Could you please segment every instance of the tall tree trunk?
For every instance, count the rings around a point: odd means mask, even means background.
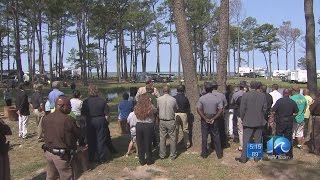
[[[233,68],[234,73],[237,73],[235,72],[239,73],[239,72],[235,70],[237,69],[236,66],[237,68],[236,63],[236,50],[234,46],[233,51],[233,62],[234,60],[233,65],[234,65]]]
[[[241,65],[241,56],[240,41],[240,24],[238,23],[237,38],[238,41],[237,44],[238,62],[237,72],[239,72],[239,69]]]
[[[191,112],[195,118],[195,120],[193,124],[193,128],[192,133],[193,137],[192,140],[194,147],[199,148],[201,143],[201,138],[199,118],[196,111],[196,104],[198,100],[198,96],[199,92],[195,65],[192,52],[191,42],[189,38],[189,34],[186,20],[184,0],[174,0],[173,2],[174,16],[177,32],[179,47],[179,52],[181,53],[183,72],[189,72],[184,74],[184,78],[186,85],[186,94],[190,102],[191,108]]]
[[[53,77],[53,73],[52,58],[52,46],[53,42],[51,41],[53,41],[52,28],[49,22],[48,24],[48,43],[49,51],[48,49],[49,62],[50,78],[50,86],[52,86]]]
[[[230,77],[231,75],[231,41],[230,32],[228,32],[228,47],[227,56],[228,60],[227,64],[228,68],[228,73]],[[217,64],[219,63],[219,59],[217,56]],[[218,64],[217,67],[218,69]],[[236,73],[235,71],[234,73]]]
[[[252,68],[254,72],[255,66],[255,60],[254,58],[255,54],[254,56],[255,52],[254,54],[255,50],[253,48],[252,53]]]
[[[277,69],[279,70],[280,69],[279,60],[279,51],[278,47],[276,51],[277,61]]]
[[[117,48],[116,52],[117,66],[116,64],[117,69],[117,73],[118,83],[121,83],[121,71],[120,67],[121,69],[120,64],[121,63],[120,60],[121,62],[120,55],[121,52],[120,51],[119,41],[120,31],[117,32],[116,42],[116,46]]]
[[[39,8],[38,17],[38,30],[36,32],[37,36],[38,48],[39,53],[38,56],[38,63],[39,73],[42,74],[44,73],[44,69],[43,54],[43,48],[42,37],[43,39],[42,34],[42,12]]]
[[[289,53],[287,49],[289,48],[286,46],[286,53],[285,51],[286,59],[286,70],[288,70],[288,53]]]
[[[272,52],[268,52],[269,58],[269,77],[271,77],[272,73],[272,57],[271,59],[272,55]]]
[[[219,85],[219,89],[221,92],[225,92],[226,88],[227,72],[227,61],[228,51],[227,53],[228,46],[228,42],[229,22],[229,0],[221,0],[220,3],[221,4],[220,8],[219,27],[219,61],[217,82],[220,86]]]
[[[7,67],[8,73],[10,70],[10,63],[11,65],[10,58],[10,36],[8,32],[7,39],[7,64],[8,62]],[[7,14],[6,21],[6,29],[9,29],[10,28],[9,21],[10,19],[8,15]],[[8,5],[7,9],[9,10],[9,2]]]
[[[21,49],[20,38],[20,28],[19,11],[19,4],[18,0],[15,0],[14,3],[13,11],[14,19],[14,33],[15,51],[15,57],[17,69],[17,73],[19,81],[22,82],[23,80],[23,75],[21,59],[21,54],[20,47]]]
[[[124,31],[122,28],[121,33],[121,43],[120,41],[121,45],[120,44],[121,48],[122,57],[123,67],[123,77],[126,81],[128,79],[128,75],[127,62],[127,50],[125,44],[124,36],[124,32],[122,31]]]
[[[307,86],[311,93],[311,94],[315,96],[317,92],[317,84],[316,61],[315,40],[315,25],[313,9],[313,0],[305,0],[304,2],[304,6],[306,25],[306,55],[307,75],[308,79]]]
[[[27,31],[26,33],[27,49],[28,63],[28,67],[29,75],[30,79],[28,80],[32,80],[31,78],[33,73],[31,72],[33,72],[32,67],[33,67],[32,62],[33,62],[32,59],[32,51],[33,53],[32,44],[32,34],[31,36],[32,31],[29,29],[31,28],[29,24],[28,24],[26,28],[27,28],[26,31]]]
[[[160,73],[160,40],[159,33],[159,29],[156,24],[156,43],[157,57],[157,61],[156,72]]]
[[[294,60],[294,70],[296,70],[296,52],[295,41],[293,42],[293,46]]]
[[[169,74],[173,73],[172,72],[172,35],[173,37],[172,29],[172,25],[170,22],[169,29],[170,33],[169,44]],[[178,65],[180,66],[180,61]]]
[[[133,68],[133,61],[134,57],[133,50],[133,33],[134,32],[130,31],[130,75],[129,73],[130,78],[134,77],[132,76]]]
[[[267,72],[269,72],[268,62],[265,52],[263,52],[264,57],[266,66],[267,68]]]

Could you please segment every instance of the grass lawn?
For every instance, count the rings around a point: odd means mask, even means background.
[[[112,121],[110,125],[110,129],[115,146],[119,152],[119,154],[108,156],[108,162],[97,166],[92,170],[83,174],[79,179],[182,179],[281,179],[285,180],[290,179],[319,179],[320,175],[320,157],[309,153],[307,148],[301,150],[294,148],[294,160],[287,161],[285,160],[266,160],[258,162],[250,161],[245,164],[238,163],[233,159],[241,154],[237,149],[239,144],[231,142],[231,147],[224,150],[224,155],[223,159],[217,159],[214,151],[207,159],[201,159],[199,154],[190,150],[186,151],[182,148],[181,143],[178,146],[179,155],[177,159],[173,161],[166,159],[162,160],[158,159],[153,166],[140,166],[134,155],[127,157],[124,156],[127,150],[127,146],[130,138],[129,135],[120,135],[116,118],[117,116],[117,104],[121,98],[116,98],[109,103],[112,111]],[[24,140],[18,138],[18,123],[4,119],[10,126],[13,132],[13,136],[8,136],[11,146],[9,154],[10,158],[12,179],[45,179],[44,173],[46,164],[41,147],[42,143],[39,143],[36,138],[36,125],[34,117],[30,116],[28,131],[32,138]],[[127,90],[132,86],[141,86],[144,84],[122,84],[120,85],[103,81],[95,82],[99,87],[102,95],[111,92],[115,92]],[[276,82],[283,88],[286,84],[280,81],[267,81],[262,82],[270,86],[270,85]],[[238,84],[241,79],[238,78],[228,80],[228,84]],[[72,92],[69,88],[61,88],[68,96]],[[84,92],[87,87],[81,86],[79,83],[78,87]],[[0,108],[2,111],[3,101],[0,101]],[[155,157],[157,157],[158,151],[154,151]],[[45,87],[45,94],[50,90]]]

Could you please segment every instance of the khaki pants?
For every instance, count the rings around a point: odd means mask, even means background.
[[[241,148],[243,148],[243,126],[242,121],[240,117],[237,117],[238,121],[237,123],[239,138],[239,140]]]
[[[46,151],[45,153],[45,157],[47,161],[47,173],[46,180],[55,180],[59,178],[61,180],[68,180],[72,178],[73,176],[71,164],[67,161],[62,159],[58,156]]]
[[[42,126],[42,120],[45,114],[45,112],[44,111],[40,112],[39,111],[38,109],[34,109],[34,111],[33,112],[36,118],[37,128],[37,135],[38,139],[41,139],[43,137]]]
[[[160,120],[160,147],[159,154],[160,158],[164,158],[166,154],[166,139],[168,135],[170,139],[170,156],[172,159],[176,158],[176,124],[175,120],[166,121],[162,120]]]
[[[178,139],[179,132],[179,128],[180,126],[182,127],[184,143],[186,147],[189,142],[189,135],[188,122],[188,118],[187,113],[175,113],[176,127],[176,140],[178,141],[179,137]]]

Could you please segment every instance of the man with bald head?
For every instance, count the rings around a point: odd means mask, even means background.
[[[284,89],[283,92],[283,97],[278,100],[275,104],[272,109],[272,114],[275,118],[276,126],[276,135],[279,136],[283,136],[292,142],[292,134],[293,124],[295,119],[295,115],[297,114],[299,110],[297,104],[288,96],[290,96],[290,92],[288,89]],[[286,154],[292,158],[293,157],[292,150],[292,149]]]
[[[73,175],[71,158],[72,154],[77,148],[77,141],[80,135],[80,129],[76,125],[75,121],[68,115],[71,111],[71,106],[70,99],[64,96],[61,96],[57,98],[54,112],[47,115],[43,118],[42,126],[44,134],[44,143],[43,148],[45,152],[45,157],[47,161],[47,174],[46,179],[71,179]]]
[[[177,112],[178,106],[175,98],[170,95],[170,89],[168,86],[164,86],[163,91],[164,95],[158,98],[157,99],[157,106],[159,117],[160,123],[159,121],[160,135],[160,148],[159,155],[162,160],[166,155],[166,139],[167,135],[169,136],[170,140],[170,156],[171,160],[175,159],[177,155],[176,150],[176,129],[175,112]]]

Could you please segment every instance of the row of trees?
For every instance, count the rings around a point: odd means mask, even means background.
[[[84,81],[92,75],[92,69],[96,70],[99,78],[106,78],[109,60],[108,46],[114,48],[117,73],[119,82],[132,76],[137,72],[139,65],[144,73],[147,69],[147,62],[155,60],[147,59],[152,45],[156,45],[156,67],[150,71],[161,72],[161,57],[160,46],[165,45],[169,48],[169,56],[168,61],[170,74],[173,60],[172,53],[173,42],[176,36],[172,4],[172,0],[86,0],[2,0],[0,4],[0,52],[1,70],[4,69],[4,62],[7,62],[7,69],[18,69],[20,79],[22,75],[22,63],[28,63],[28,70],[32,76],[37,68],[43,74],[47,62],[51,74],[61,74],[66,61],[72,64],[77,68],[81,68]],[[283,49],[286,54],[286,69],[288,69],[289,60],[288,55],[293,48],[294,58],[294,70],[296,66],[296,45],[302,35],[302,31],[292,27],[290,21],[286,21],[278,28],[268,23],[259,25],[254,17],[242,17],[243,8],[240,0],[229,0],[229,11],[230,27],[228,33],[228,72],[237,72],[240,66],[252,64],[253,69],[255,65],[254,53],[258,49],[264,56],[267,69],[271,73],[272,56],[275,54],[277,58],[277,66],[279,70],[279,50]],[[187,25],[191,42],[195,66],[199,73],[201,78],[205,75],[213,75],[217,67],[219,56],[219,16],[221,12],[218,4],[209,0],[185,0],[185,10]],[[65,44],[69,37],[75,37],[77,41],[66,57]],[[21,54],[26,54],[27,59],[21,59]],[[14,67],[9,66],[14,60]],[[230,70],[233,65],[234,69]]]
[[[183,69],[188,72],[185,76],[187,91],[187,95],[190,100],[190,104],[192,105],[192,114],[197,115],[195,105],[197,101],[198,87],[194,84],[197,84],[197,79],[196,75],[192,69],[195,69],[193,57],[191,53],[192,49],[190,45],[191,43],[188,34],[188,29],[186,21],[187,17],[185,14],[184,5],[184,0],[174,0],[174,12],[176,21],[175,22],[177,29],[179,45],[181,53]],[[304,0],[304,7],[306,23],[306,36],[305,40],[306,46],[306,64],[308,76],[308,87],[314,96],[317,92],[316,64],[315,41],[315,25],[313,9],[313,0]],[[221,91],[225,91],[227,76],[227,57],[228,53],[227,51],[228,41],[229,23],[229,0],[221,0],[219,23],[219,47],[218,72],[217,80]],[[193,140],[195,147],[199,147],[201,137],[200,132],[200,123],[194,123],[193,132]],[[267,24],[262,26],[255,31],[261,32],[260,30],[269,36],[275,36],[275,32],[271,31],[272,27]],[[268,52],[270,58],[271,50],[268,48],[263,49],[263,44],[259,44],[260,51]],[[287,28],[288,31],[294,32],[295,30],[290,29],[289,23],[285,22],[281,28]],[[271,44],[275,42],[271,38],[271,42],[267,41],[266,46],[271,48]],[[289,39],[285,47],[285,48],[289,48],[290,44]],[[239,36],[238,32],[238,48],[240,45]],[[261,36],[259,36],[258,40],[260,40]],[[262,41],[258,41],[256,42],[262,43]],[[286,49],[286,53],[288,53],[288,49]],[[240,57],[240,53],[238,53],[238,57]],[[266,29],[266,32],[261,30]],[[299,35],[293,36],[290,37],[296,37]],[[293,39],[293,44],[295,43]],[[200,117],[194,116],[198,118]]]

